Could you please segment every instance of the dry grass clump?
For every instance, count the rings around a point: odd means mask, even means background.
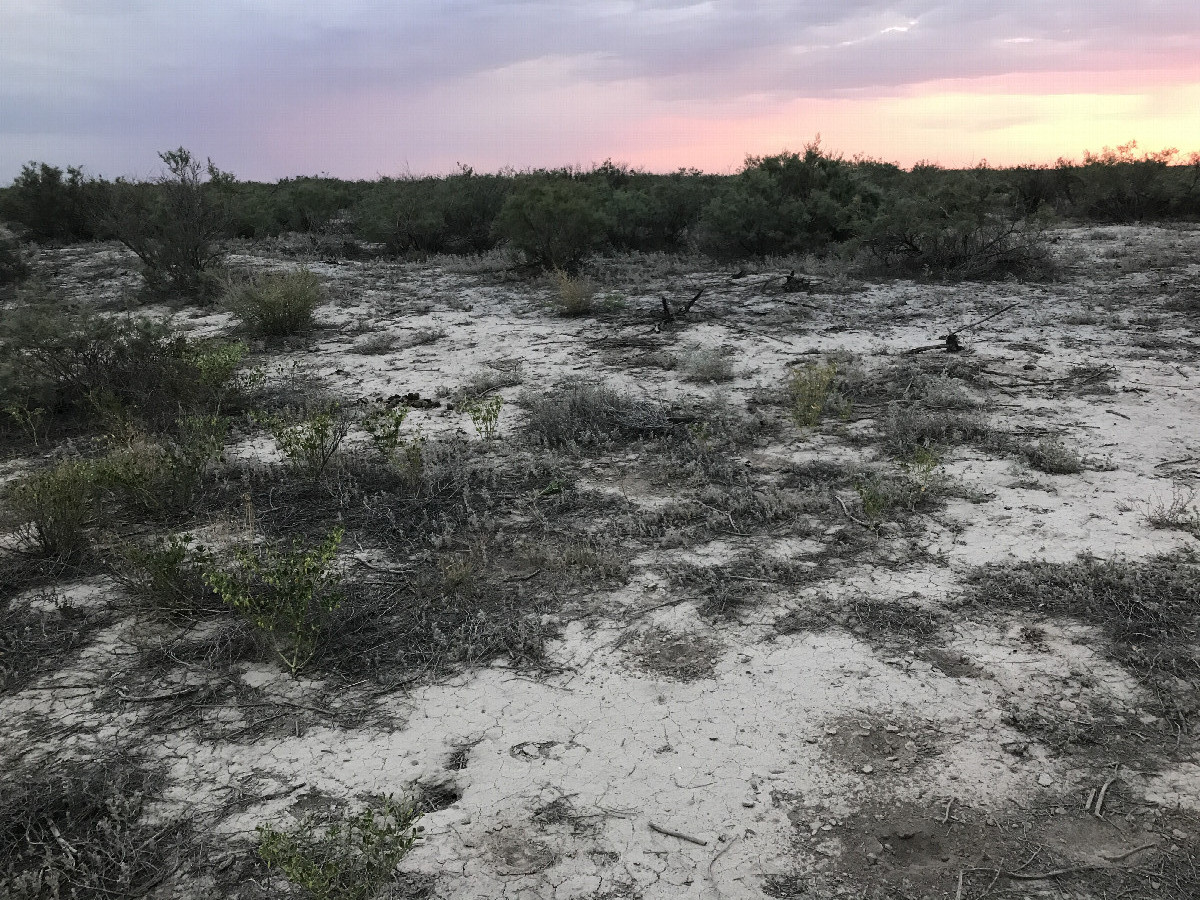
[[[593,309],[597,286],[587,277],[572,275],[560,269],[549,272],[549,277],[553,291],[550,305],[558,314],[567,317],[576,317],[589,314]]]
[[[885,450],[896,457],[910,458],[920,450],[930,451],[963,443],[986,443],[995,439],[996,434],[983,416],[975,412],[953,409],[932,409],[921,405],[905,406],[893,403],[877,423]]]
[[[320,277],[305,268],[291,273],[261,275],[231,289],[226,303],[252,334],[267,338],[284,337],[307,334],[313,328],[315,310],[323,300],[323,290]]]
[[[1020,448],[1020,453],[1030,467],[1048,474],[1077,474],[1085,470],[1084,459],[1074,450],[1056,439],[1048,438],[1034,443],[1026,444]]]
[[[1152,501],[1147,505],[1145,515],[1146,523],[1155,528],[1169,530],[1179,530],[1200,538],[1200,507],[1196,503],[1196,490],[1185,485],[1177,483],[1172,485],[1172,492],[1170,498]]]
[[[799,426],[814,426],[819,423],[827,408],[835,405],[838,399],[835,392],[835,382],[838,368],[832,363],[822,364],[810,363],[793,370],[787,384],[787,392],[793,418]]]
[[[32,596],[0,598],[0,694],[21,690],[33,680],[54,670],[88,642],[103,618],[74,606],[61,597],[49,592],[39,592]]]
[[[40,900],[44,898],[92,898],[104,900],[147,896],[178,868],[178,853],[189,829],[179,822],[147,821],[143,807],[157,786],[154,778],[129,757],[115,756],[90,762],[63,762],[35,774],[9,775],[0,798],[0,894],[13,900]]]
[[[669,433],[673,426],[665,410],[657,404],[633,398],[603,384],[583,381],[569,381],[543,394],[522,397],[522,402],[527,411],[524,433],[536,444],[547,447],[569,447],[579,445],[601,445]]]
[[[732,381],[735,376],[735,369],[732,361],[726,353],[716,350],[695,350],[683,355],[678,364],[688,381],[702,383],[716,383]]]

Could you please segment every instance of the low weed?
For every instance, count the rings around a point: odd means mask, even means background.
[[[108,491],[115,492],[126,507],[142,516],[159,518],[189,511],[197,499],[208,468],[221,454],[227,429],[227,420],[214,416],[191,416],[180,420],[174,438],[155,439],[151,436],[136,432],[125,437],[107,457],[97,463],[98,479]]]
[[[395,867],[422,837],[423,828],[417,823],[421,815],[416,803],[409,799],[397,800],[387,795],[378,805],[329,823],[309,814],[289,830],[281,831],[267,825],[258,827],[258,855],[271,870],[278,870],[312,900],[371,900],[392,880]]]
[[[394,407],[380,407],[372,410],[365,415],[361,423],[368,434],[375,449],[390,463],[396,466],[405,477],[411,481],[418,479],[424,467],[423,438],[419,430],[410,437],[404,437],[403,426],[409,411],[407,406]]]
[[[496,394],[486,399],[475,399],[464,406],[464,411],[468,414],[479,437],[485,440],[494,440],[498,435],[498,421],[503,402],[502,398]]]
[[[932,409],[919,404],[908,406],[893,402],[878,424],[885,449],[894,456],[901,458],[912,458],[921,450],[930,451],[965,443],[982,443],[994,439],[995,434],[984,418],[976,412],[957,409]]]
[[[1170,498],[1160,498],[1148,503],[1145,510],[1145,520],[1152,528],[1187,532],[1200,539],[1200,507],[1196,503],[1196,490],[1179,483],[1173,484]]]
[[[199,614],[214,613],[228,608],[205,580],[203,574],[215,565],[210,553],[204,546],[194,546],[190,535],[179,535],[166,538],[158,538],[148,545],[130,545],[125,548],[117,576],[131,596],[144,608],[173,617],[192,617]]]
[[[293,411],[288,415],[278,415],[266,417],[265,422],[276,441],[280,451],[293,469],[314,481],[319,480],[336,456],[341,445],[350,430],[350,423],[342,414],[338,404],[332,402],[317,407],[306,414]]]
[[[269,638],[277,655],[294,678],[317,652],[318,637],[326,620],[342,604],[341,575],[332,565],[343,536],[343,529],[337,528],[317,547],[306,547],[296,540],[288,546],[265,542],[236,550],[233,565],[223,565],[217,560],[203,572],[203,579],[227,605],[244,615]]]
[[[312,330],[314,323],[314,312],[323,300],[323,290],[320,278],[306,268],[295,272],[262,275],[232,289],[226,303],[252,335],[267,338],[279,338],[306,334]]]

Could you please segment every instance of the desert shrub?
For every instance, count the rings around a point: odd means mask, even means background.
[[[202,577],[228,606],[242,614],[268,637],[276,654],[293,677],[311,660],[318,648],[318,638],[328,618],[342,603],[341,574],[331,566],[344,533],[338,527],[319,546],[308,548],[296,539],[288,546],[265,542],[236,549],[232,566],[215,559]]]
[[[411,799],[397,800],[387,795],[376,808],[368,807],[358,813],[330,821],[324,821],[310,814],[285,832],[263,825],[258,828],[258,855],[272,871],[276,869],[313,900],[372,900],[393,877],[395,867],[421,838],[422,827],[416,824],[422,813]]]
[[[241,387],[235,375],[245,349],[241,344],[187,338],[149,320],[119,320],[76,312],[70,313],[51,303],[24,306],[0,323],[0,384],[11,399],[6,406],[19,406],[32,413],[41,408],[48,415],[78,414],[86,418],[108,417],[131,418],[155,432],[171,432],[183,416],[216,415],[239,397]]]
[[[825,154],[815,142],[801,154],[786,152],[773,156],[748,158],[742,172],[724,184],[705,208],[698,227],[701,248],[715,256],[727,258],[809,252],[857,237],[861,221],[870,218],[878,204],[878,192],[855,172],[852,166],[839,158]]]
[[[159,439],[135,432],[129,434],[103,459],[96,463],[97,481],[106,489],[114,493],[127,508],[140,515],[159,518],[189,511],[196,501],[209,465],[221,455],[228,424],[224,418],[193,416],[181,419],[173,436]]]
[[[592,311],[596,290],[595,286],[589,279],[579,276],[574,276],[557,268],[549,274],[552,291],[551,306],[558,314],[568,317],[574,317],[586,315]]]
[[[269,416],[265,421],[287,463],[296,471],[314,480],[320,479],[336,456],[343,441],[349,432],[351,424],[337,403],[331,402],[306,411],[292,410],[286,414]]]
[[[673,426],[664,410],[658,405],[630,397],[606,385],[580,381],[570,381],[539,396],[527,396],[521,399],[527,410],[524,432],[534,443],[548,447],[569,447],[575,445],[601,445],[622,440],[626,441],[670,432]]]
[[[29,276],[31,270],[17,241],[0,226],[0,289],[16,284]]]
[[[911,459],[919,450],[936,451],[940,448],[966,443],[984,443],[995,439],[996,435],[983,416],[973,411],[929,408],[920,404],[908,405],[892,403],[879,421],[878,426],[886,451],[898,457]]]
[[[170,617],[187,617],[229,610],[204,579],[204,573],[215,564],[208,550],[202,546],[193,546],[190,534],[157,538],[144,545],[130,544],[124,548],[116,570],[116,575],[131,597],[139,606]]]
[[[50,898],[90,898],[110,900],[149,896],[178,864],[177,854],[188,828],[178,821],[164,821],[145,815],[145,806],[156,786],[153,777],[127,758],[117,757],[83,763],[62,761],[34,775],[8,776],[0,799],[0,894],[12,900],[46,900]]]
[[[78,557],[88,546],[87,528],[95,521],[98,509],[99,483],[96,467],[91,461],[69,458],[49,468],[29,474],[8,487],[6,499],[19,532],[34,544],[44,555],[67,559]]]
[[[382,243],[393,253],[478,253],[493,249],[497,239],[491,229],[512,187],[513,179],[497,175],[479,175],[468,167],[462,167],[458,173],[444,178],[384,179],[370,189],[355,207],[352,214],[356,233],[367,240]]]
[[[879,212],[864,229],[863,240],[867,248],[887,270],[907,275],[956,279],[984,279],[1010,276],[1041,277],[1053,268],[1045,238],[1045,221],[1037,216],[1023,216],[1009,195],[1000,191],[978,171],[969,173],[921,173],[888,195]]]
[[[1032,468],[1050,474],[1077,474],[1085,469],[1084,461],[1077,452],[1055,439],[1048,438],[1021,446],[1020,451],[1021,455]]]
[[[494,440],[498,434],[498,424],[499,416],[504,400],[497,394],[489,397],[476,399],[469,402],[462,409],[468,414],[478,435],[485,440]]]
[[[930,508],[940,502],[945,493],[936,473],[940,462],[935,454],[924,450],[917,450],[913,460],[902,473],[896,474],[873,471],[861,474],[855,480],[854,487],[859,496],[863,515],[872,524],[892,516],[908,514]]]
[[[1175,482],[1169,499],[1160,498],[1147,503],[1144,514],[1147,524],[1156,529],[1179,530],[1200,538],[1200,507],[1196,502],[1196,490]]]
[[[29,239],[39,242],[71,242],[91,240],[96,237],[93,219],[104,188],[100,182],[85,177],[81,168],[69,167],[64,175],[63,169],[43,163],[30,162],[24,165],[12,184],[0,194],[0,218],[21,225]]]
[[[1131,141],[1114,149],[1106,147],[1099,153],[1085,152],[1083,165],[1072,167],[1073,183],[1072,188],[1073,212],[1087,219],[1108,222],[1131,222],[1164,217],[1172,211],[1174,196],[1170,167],[1177,151],[1173,149],[1137,154],[1137,141]]]
[[[283,337],[305,334],[312,330],[314,312],[323,300],[322,284],[318,276],[305,268],[295,272],[260,275],[232,289],[227,298],[228,305],[252,334],[263,337]]]
[[[100,230],[121,242],[142,261],[147,288],[154,292],[170,293],[198,299],[210,299],[218,293],[220,285],[215,273],[225,253],[219,242],[230,232],[230,220],[226,204],[220,201],[215,190],[222,182],[232,182],[233,176],[222,172],[209,160],[206,167],[183,147],[158,154],[168,171],[150,183],[136,183],[120,180],[107,186],[107,197],[99,222]]]
[[[561,177],[551,179],[541,178],[531,179],[513,189],[497,215],[493,228],[495,235],[523,254],[528,263],[545,269],[575,272],[586,256],[599,248],[605,237],[608,224],[603,208],[603,192],[595,186],[581,181]]]

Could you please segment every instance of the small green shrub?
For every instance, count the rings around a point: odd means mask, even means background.
[[[371,411],[364,417],[361,424],[368,434],[375,449],[387,460],[397,466],[410,481],[419,477],[424,467],[423,452],[423,438],[418,430],[412,437],[404,437],[403,429],[409,410],[406,405],[393,408],[382,407]]]
[[[160,517],[190,510],[196,499],[209,465],[221,455],[228,421],[218,416],[194,416],[181,419],[174,438],[159,440],[135,432],[97,465],[98,481],[113,492],[132,510],[151,517]]]
[[[464,410],[470,417],[478,435],[485,440],[494,440],[498,434],[498,420],[503,403],[503,399],[499,395],[494,395],[485,399],[481,398],[473,400],[464,406]]]
[[[837,370],[834,363],[824,364],[809,363],[801,367],[794,368],[790,376],[787,387],[793,419],[802,427],[810,427],[818,424],[834,396],[834,389]]]
[[[582,381],[569,381],[539,396],[526,396],[521,399],[528,412],[524,431],[534,443],[547,447],[570,447],[576,445],[600,445],[617,440],[633,440],[667,433],[674,427],[660,405],[633,398],[606,385]]]
[[[204,580],[204,573],[214,564],[209,551],[203,546],[192,546],[191,535],[178,535],[167,538],[158,538],[146,546],[130,545],[124,549],[117,576],[133,598],[143,607],[170,616],[190,616],[227,610],[221,599]]]
[[[258,854],[271,870],[277,869],[312,900],[370,900],[393,879],[395,867],[421,838],[423,828],[416,824],[422,814],[413,800],[396,800],[387,795],[377,808],[369,808],[338,821],[324,823],[310,815],[285,832],[265,825],[258,828]]]
[[[875,523],[895,513],[912,513],[937,500],[937,489],[936,470],[939,463],[936,456],[928,455],[899,475],[871,472],[856,479],[854,487],[860,498],[863,513],[868,522]]]
[[[314,312],[323,300],[323,290],[320,278],[306,268],[292,273],[262,275],[232,290],[226,302],[253,335],[271,338],[301,335],[311,332],[314,322]]]
[[[20,532],[33,542],[44,555],[66,559],[77,558],[88,546],[87,529],[95,520],[98,509],[98,479],[95,465],[87,460],[74,459],[61,462],[51,468],[28,475],[9,488],[7,500]]]
[[[266,419],[266,423],[288,463],[294,470],[314,480],[319,480],[337,454],[340,446],[350,429],[350,422],[343,417],[339,405],[331,403],[305,414],[292,413],[288,416],[273,416]]]
[[[308,549],[297,540],[286,546],[265,543],[239,548],[235,553],[235,565],[225,567],[216,562],[204,571],[203,578],[227,605],[241,613],[268,637],[276,654],[294,678],[316,653],[318,638],[327,618],[339,608],[343,600],[340,573],[331,567],[344,533],[338,527],[318,546]]]

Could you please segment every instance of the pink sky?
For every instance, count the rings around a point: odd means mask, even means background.
[[[481,170],[592,164],[608,158],[658,171],[690,166],[717,172],[735,170],[746,156],[799,148],[819,134],[826,149],[908,164],[925,159],[948,165],[1044,163],[1136,139],[1142,149],[1200,150],[1200,1],[1184,0],[1057,2],[1046,0],[843,0],[837,3],[706,0],[316,0],[298,4],[282,0],[9,0],[0,11],[0,184],[14,176],[27,159],[81,165],[103,175],[145,175],[157,169],[156,151],[183,144],[243,178],[264,179],[323,172],[345,177],[448,172],[460,161]]]

